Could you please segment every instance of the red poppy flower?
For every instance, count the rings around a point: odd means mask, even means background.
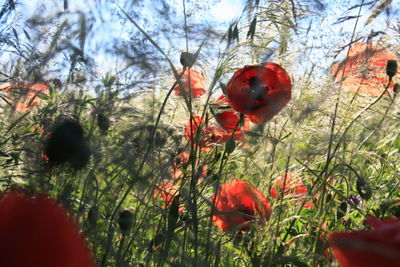
[[[185,127],[184,132],[185,139],[189,142],[191,142],[191,137],[192,135],[196,146],[198,146],[201,150],[206,152],[211,151],[216,144],[226,142],[229,138],[227,135],[228,133],[222,129],[218,129],[218,128],[211,125],[207,127],[204,120],[202,120],[200,116],[194,115],[191,124],[190,120]],[[198,140],[197,141],[198,128],[200,128]]]
[[[367,217],[367,222],[372,228],[372,230],[368,231],[335,232],[328,235],[331,248],[335,257],[343,267],[365,267],[388,266],[400,266],[400,220],[395,218],[378,219],[372,216]]]
[[[39,95],[49,95],[50,91],[49,86],[44,83],[16,83],[12,84],[8,83],[1,86],[0,89],[8,93],[12,91],[13,93],[18,94],[19,101],[16,103],[15,110],[18,112],[26,112],[30,110],[39,104],[41,99],[40,99]]]
[[[157,198],[159,195],[164,203],[162,207],[165,208],[169,208],[172,203],[177,195],[179,194],[179,189],[178,185],[173,183],[169,181],[164,181],[164,182],[157,186],[158,187],[154,190],[153,197]],[[180,204],[178,212],[182,212],[184,211],[184,207]]]
[[[190,90],[191,90],[191,94],[190,94],[193,98],[197,98],[204,94],[205,92],[205,80],[202,74],[196,70],[191,68],[186,68],[181,78],[181,80],[184,86],[184,87],[183,91],[182,89],[179,85],[175,86],[173,90],[177,96],[189,95]]]
[[[35,267],[69,267],[73,266],[82,267],[94,267],[95,264],[91,254],[83,238],[80,236],[79,231],[72,221],[66,214],[65,210],[60,207],[55,201],[42,194],[35,195],[31,197],[19,191],[12,191],[4,194],[0,198],[0,266],[9,267],[20,267],[24,266]]]
[[[226,135],[230,137],[232,135],[232,131],[236,128],[233,138],[235,140],[243,140],[245,132],[250,131],[250,119],[245,115],[242,123],[239,123],[243,125],[237,125],[240,119],[240,114],[231,108],[230,104],[225,95],[221,95],[216,101],[216,102],[211,108],[213,113],[216,120],[223,129],[227,131]]]
[[[291,98],[291,79],[285,70],[277,64],[270,62],[266,62],[259,65],[246,66],[236,71],[227,85],[227,95],[233,108],[239,112],[249,115],[250,120],[254,123],[259,124],[263,123],[271,119],[281,111],[287,104]]]
[[[173,169],[172,176],[174,179],[178,179],[182,177],[182,168],[184,168],[184,165],[189,163],[189,154],[185,152],[181,152],[183,153],[179,154],[176,160],[172,165],[173,165]],[[198,179],[200,180],[200,179],[204,178],[207,174],[207,170],[208,170],[206,165],[202,165],[204,166],[201,166],[201,172]]]
[[[365,94],[375,96],[379,95],[387,84],[389,80],[385,70],[386,66],[388,60],[399,60],[397,56],[387,49],[378,45],[372,45],[367,43],[358,42],[354,43],[349,52],[349,56],[341,62],[332,66],[332,74],[337,82],[338,81],[342,80],[342,87],[350,91],[356,92],[360,94]],[[390,84],[389,89],[393,89],[394,82]]]
[[[255,217],[257,215],[261,217],[265,220],[269,219],[271,213],[269,201],[265,197],[259,190],[248,182],[237,179],[222,185],[216,193],[215,192],[211,199],[211,203],[215,205],[216,211],[212,219],[214,224],[224,232],[236,229],[242,231],[246,231],[250,230],[249,224]]]
[[[273,181],[272,186],[270,190],[270,195],[276,199],[280,198],[280,194],[288,195],[292,195],[296,198],[304,198],[307,194],[307,187],[303,183],[299,177],[291,173],[286,173],[286,183],[284,175],[278,178]],[[315,206],[312,200],[307,201],[303,207],[307,209],[314,208]],[[302,203],[302,200],[299,200],[298,203]],[[318,198],[318,194],[313,197]],[[295,201],[291,202],[294,203]]]

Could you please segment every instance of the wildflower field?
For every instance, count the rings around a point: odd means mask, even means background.
[[[400,267],[400,96],[400,0],[347,1],[313,0],[144,0],[130,1],[100,0],[86,1],[58,0],[34,1],[0,0],[0,267],[257,266],[297,266]]]

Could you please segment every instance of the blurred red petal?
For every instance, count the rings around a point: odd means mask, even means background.
[[[204,94],[205,92],[205,80],[202,74],[198,71],[194,69],[190,68],[186,68],[185,72],[184,73],[181,78],[181,80],[184,86],[184,90],[178,85],[174,87],[174,91],[177,96],[188,95],[189,95],[189,90],[191,90],[191,95],[193,98],[197,98]]]
[[[165,208],[169,208],[172,203],[177,195],[179,194],[179,190],[178,185],[168,181],[164,181],[163,183],[159,184],[153,193],[153,198],[157,198],[159,195],[164,203],[162,207]],[[184,209],[185,208],[181,205],[180,205],[178,211],[183,213]]]
[[[270,193],[271,197],[278,199],[282,194],[287,195],[292,194],[295,199],[300,199],[297,201],[299,204],[303,202],[303,198],[307,196],[307,188],[301,180],[300,177],[292,173],[288,172],[286,175],[286,182],[285,179],[285,174],[273,181],[271,186]],[[303,208],[307,209],[311,209],[315,207],[313,200],[309,200],[304,204]],[[315,200],[318,198],[318,194],[314,195]]]
[[[0,86],[0,90],[7,92],[15,91],[18,95],[19,102],[16,103],[15,110],[18,112],[26,112],[30,110],[39,104],[41,100],[39,96],[41,94],[46,95],[50,95],[50,88],[47,84],[43,83],[24,83],[16,83],[12,84],[8,83]]]
[[[389,80],[385,70],[386,66],[388,60],[399,60],[399,58],[393,53],[384,47],[361,42],[354,43],[349,52],[349,56],[341,62],[332,66],[331,72],[336,82],[342,81],[342,86],[345,90],[356,92],[360,94],[376,96],[379,95],[387,84]],[[394,82],[389,87],[390,91],[393,88]]]
[[[0,200],[0,266],[15,267],[21,267],[25,266],[34,267],[69,267],[73,266],[82,267],[94,267],[95,264],[91,254],[85,242],[80,235],[78,229],[67,215],[65,211],[53,200],[42,194],[29,197],[22,192],[16,191],[11,191],[3,195]]]

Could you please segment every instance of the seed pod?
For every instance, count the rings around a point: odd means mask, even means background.
[[[391,78],[396,75],[397,69],[397,61],[395,60],[388,60],[387,62],[386,69],[386,73],[389,77],[390,78]]]
[[[181,63],[183,67],[189,67],[189,68],[193,66],[196,58],[194,57],[196,56],[191,53],[187,52],[182,52],[180,58],[180,63]]]
[[[122,233],[125,234],[128,232],[131,227],[133,223],[133,214],[128,210],[124,210],[126,211],[122,211],[119,216],[118,223]]]
[[[365,200],[369,200],[372,196],[372,190],[368,182],[365,178],[361,178],[361,177],[357,179],[356,185],[357,191],[361,197]]]

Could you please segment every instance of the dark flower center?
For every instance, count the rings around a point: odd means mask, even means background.
[[[241,207],[238,211],[241,213],[245,214],[244,216],[245,218],[250,220],[250,218],[251,220],[253,216],[253,212],[249,209],[251,208],[245,207]],[[247,215],[249,216],[246,216]]]
[[[262,100],[262,96],[267,92],[269,91],[269,87],[263,86],[262,85],[262,80],[256,76],[255,76],[251,78],[250,77],[249,82],[251,94],[251,101],[250,101],[248,109],[251,110],[255,110],[261,107],[265,104]]]

